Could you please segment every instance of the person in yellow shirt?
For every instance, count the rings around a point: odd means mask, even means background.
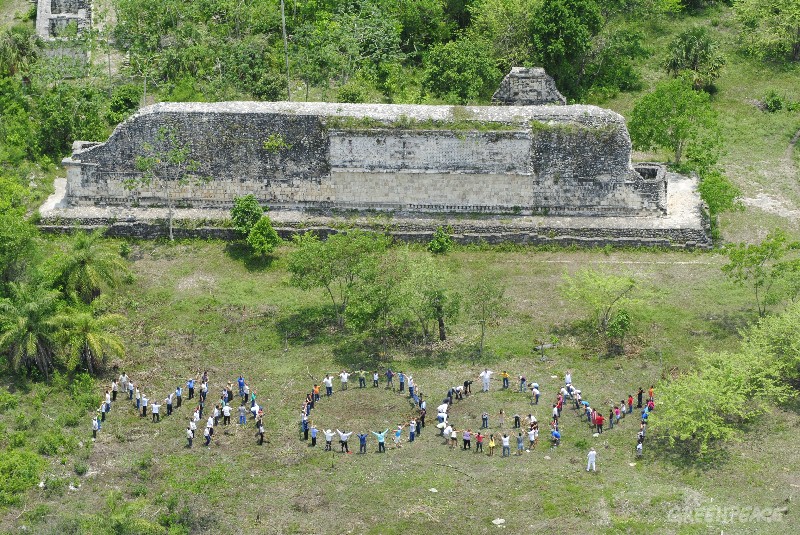
[[[503,387],[503,389],[508,389],[509,387],[509,379],[510,377],[507,371],[503,371],[501,375]]]
[[[494,436],[492,433],[489,438],[489,456],[493,456],[494,455],[495,443]]]

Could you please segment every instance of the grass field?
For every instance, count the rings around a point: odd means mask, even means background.
[[[128,401],[116,403],[96,442],[91,447],[89,417],[80,411],[78,425],[57,431],[67,437],[46,471],[44,488],[31,490],[19,508],[5,509],[0,528],[9,531],[24,526],[36,533],[102,533],[111,521],[136,518],[190,526],[190,532],[273,533],[351,532],[398,533],[413,529],[429,532],[458,524],[478,533],[498,530],[491,521],[501,517],[510,530],[630,533],[779,533],[798,521],[792,507],[779,523],[706,523],[703,512],[718,506],[782,507],[796,497],[800,479],[793,467],[800,459],[791,445],[800,421],[795,411],[772,413],[713,469],[701,470],[647,452],[641,462],[634,458],[636,422],[628,422],[596,438],[569,408],[562,417],[563,445],[552,451],[544,440],[535,451],[506,459],[447,449],[429,426],[416,442],[380,455],[371,436],[368,455],[327,454],[298,439],[299,408],[305,391],[326,372],[380,364],[347,336],[328,328],[324,296],[289,287],[282,253],[268,269],[251,269],[228,255],[222,243],[191,242],[173,245],[144,243],[134,248],[136,282],[112,295],[107,307],[127,315],[125,370],[152,395],[161,397],[201,369],[210,371],[213,392],[243,373],[266,406],[267,445],[256,447],[253,426],[218,429],[211,447],[184,448],[186,405],[157,425],[136,416]],[[504,408],[508,427],[515,412],[547,421],[552,400],[568,368],[587,399],[603,405],[657,381],[675,367],[691,367],[694,347],[729,348],[736,345],[737,329],[754,316],[748,296],[721,277],[719,255],[641,252],[510,252],[461,250],[442,260],[453,269],[452,286],[459,287],[482,270],[491,269],[507,284],[510,314],[490,329],[485,359],[472,363],[476,328],[463,319],[451,328],[450,344],[440,350],[400,349],[391,352],[391,366],[411,372],[434,407],[450,385],[476,375],[483,365],[540,382],[544,403],[531,408],[528,396],[500,389],[498,378],[489,394],[477,393],[454,406],[452,420],[458,428],[478,428],[482,411],[490,412],[491,432],[499,432],[496,415]],[[608,359],[582,350],[574,325],[584,314],[562,299],[556,289],[562,275],[581,266],[628,272],[663,289],[649,294],[637,313],[636,333],[627,356]],[[406,420],[412,412],[407,398],[383,388],[361,391],[353,386],[322,401],[311,415],[316,425],[377,432]],[[9,437],[23,413],[36,422],[26,433],[31,444],[55,430],[74,404],[60,389],[37,384],[16,408],[0,416]],[[546,352],[546,362],[533,350],[534,338],[552,329],[560,333],[563,345]],[[584,472],[585,455],[591,445],[599,450],[599,473]],[[676,507],[700,511],[692,524],[673,522]]]

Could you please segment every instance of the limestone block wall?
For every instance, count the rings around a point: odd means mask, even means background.
[[[471,107],[303,103],[236,103],[160,104],[144,109],[117,128],[107,142],[98,144],[76,143],[72,157],[63,160],[68,172],[67,198],[70,205],[164,205],[169,199],[179,205],[201,208],[228,208],[236,196],[251,194],[273,207],[320,207],[437,212],[513,212],[576,215],[643,215],[665,210],[664,176],[638,173],[630,164],[630,140],[623,118],[614,112],[591,106],[523,106]],[[211,179],[196,187],[168,187],[157,180],[148,187],[129,189],[125,180],[139,176],[134,163],[163,128],[169,130],[200,164],[197,174]]]
[[[39,36],[46,40],[56,39],[63,30],[72,22],[76,23],[79,33],[89,30],[91,26],[92,6],[91,0],[37,0],[37,12],[36,29]]]

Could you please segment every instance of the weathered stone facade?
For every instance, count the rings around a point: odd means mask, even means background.
[[[566,99],[557,89],[554,79],[541,68],[534,68],[514,67],[505,77],[491,99],[494,105],[535,106],[551,104],[558,105],[566,105]]]
[[[424,212],[466,212],[606,216],[637,216],[665,213],[665,182],[662,175],[637,172],[630,163],[631,144],[624,119],[616,113],[592,106],[516,106],[470,107],[276,102],[272,103],[232,102],[224,103],[164,103],[145,108],[118,127],[106,143],[76,143],[73,155],[63,161],[67,169],[67,202],[72,205],[154,206],[167,204],[166,190],[176,205],[220,209],[231,207],[234,197],[251,193],[273,208],[324,208]],[[163,128],[170,130],[200,164],[198,174],[212,178],[203,186],[166,188],[156,180],[150,187],[128,190],[125,180],[139,176],[134,163]]]
[[[87,31],[91,28],[92,5],[91,0],[37,0],[37,12],[36,29],[39,36],[46,40],[53,40],[60,36],[70,23],[74,23],[79,34]]]

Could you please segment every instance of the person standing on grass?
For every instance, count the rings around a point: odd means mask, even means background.
[[[637,441],[636,452],[636,456],[637,458],[641,458],[643,454],[643,445],[642,441]]]
[[[155,403],[152,403],[152,422],[160,422],[160,406],[157,402],[153,402]]]
[[[245,405],[243,404],[239,406],[238,410],[238,414],[239,418],[238,422],[241,426],[246,424],[246,414],[247,410]]]
[[[385,447],[385,437],[389,430],[388,431],[388,427],[384,432],[380,433],[374,432],[371,433],[376,436],[378,443],[378,452],[386,452]]]
[[[489,386],[491,375],[494,373],[486,368],[478,376],[482,382],[482,392],[489,392]]]
[[[450,438],[450,450],[455,449],[455,448],[457,444],[457,431],[455,427],[453,427],[451,431]]]
[[[359,454],[366,454],[367,442],[366,443],[368,436],[366,433],[358,434],[356,435],[359,439]]]
[[[501,409],[499,413],[498,419],[499,423],[499,427],[501,430],[504,426],[505,414],[503,409]]]
[[[201,384],[201,390],[200,395],[201,401],[205,402],[207,398],[208,390],[208,382],[204,380]]]
[[[129,398],[129,400],[133,400],[134,391],[135,387],[133,382],[129,380],[127,387]]]
[[[393,379],[394,377],[394,372],[390,369],[392,368],[387,368],[385,375],[387,379],[387,384],[386,388],[389,389],[393,389],[394,387]]]
[[[510,439],[507,434],[504,433],[501,439],[502,443],[502,457],[510,456]]]
[[[315,403],[320,401],[320,387],[318,384],[314,384],[312,392],[313,392],[313,395]]]
[[[333,381],[329,374],[326,374],[326,375],[322,382],[326,389],[326,396],[328,397],[332,396],[333,391],[332,388]]]
[[[472,437],[470,428],[466,430],[462,432],[463,448],[466,452],[466,450],[471,450],[471,437]]]
[[[362,368],[361,367],[357,373],[359,382],[359,388],[365,388],[366,384],[366,374],[367,372]]]
[[[449,444],[450,440],[450,436],[453,430],[453,428],[449,423],[443,428],[442,435],[444,438],[444,443],[445,445]]]
[[[399,424],[398,425],[396,432],[395,430],[394,437],[394,447],[397,448],[402,448],[401,443],[402,431],[403,425]]]
[[[120,389],[123,393],[123,394],[127,391],[128,387],[128,378],[127,374],[123,371],[120,375],[118,379],[118,383],[120,384]]]
[[[637,394],[637,408],[642,408],[643,404],[643,397],[644,391],[642,387],[639,387]]]
[[[194,378],[189,378],[187,381],[186,385],[188,390],[188,398],[189,400],[193,399],[194,395],[195,386],[195,382]]]
[[[187,426],[186,431],[187,444],[187,448],[192,448],[193,439],[194,437],[194,433],[191,428]]]
[[[526,391],[526,378],[524,374],[520,374],[519,377],[519,392],[521,393],[525,393]]]
[[[340,438],[340,447],[342,453],[350,453],[348,445],[348,440],[352,433],[353,432],[346,433],[341,431],[337,429],[336,431]]]
[[[494,438],[494,434],[490,434],[489,439],[489,444],[488,442],[489,447],[489,451],[488,455],[493,457],[496,444]]]
[[[513,416],[514,422],[514,428],[520,428],[521,426],[521,419],[520,415],[515,413]]]
[[[148,401],[149,401],[146,395],[142,394],[141,404],[142,406],[142,412],[141,416],[146,418],[147,414],[147,409]]]
[[[97,432],[100,428],[100,424],[96,415],[92,420],[92,431],[93,439],[94,441],[97,437]]]
[[[189,418],[188,423],[189,421],[188,425],[189,429],[193,432],[193,437],[197,428],[196,421],[194,418]]]
[[[112,401],[116,401],[118,390],[118,383],[114,380],[112,380],[111,387],[111,391]]]
[[[522,455],[524,448],[524,438],[521,432],[522,431],[518,432],[518,436],[516,437],[517,445],[517,455]]]
[[[614,427],[615,420],[614,407],[610,408],[609,416],[608,417],[609,429],[613,429]]]
[[[415,384],[413,378],[414,377],[410,375],[409,374],[407,378],[408,380],[408,387],[409,397],[414,398],[415,396],[414,392]]]
[[[654,400],[654,385],[651,385],[651,386],[648,391],[648,402]]]
[[[565,376],[565,384],[567,385],[572,384],[572,381],[571,370],[567,370]]]
[[[482,435],[479,430],[476,435],[476,448],[475,452],[478,453],[482,453],[483,451],[483,445],[484,435]]]
[[[257,426],[259,439],[258,441],[258,445],[263,445],[264,441],[264,437],[265,431],[263,423],[263,420],[259,419]]]
[[[257,394],[256,390],[252,390],[250,396],[251,408],[255,407],[256,404]]]
[[[422,430],[425,426],[426,409],[422,408],[419,412],[418,423],[418,427],[417,434],[420,435]]]
[[[175,394],[176,408],[180,408],[182,403],[182,388],[178,385],[175,390]]]
[[[627,413],[630,414],[631,414],[633,410],[633,396],[629,394],[628,399],[628,401],[627,406],[628,404]]]
[[[248,401],[250,396],[250,386],[246,382],[243,388],[243,392],[241,397],[242,401],[243,404],[247,404]]]
[[[244,396],[244,390],[245,380],[244,380],[242,375],[240,375],[237,380],[238,387],[239,391],[239,396],[242,397]]]
[[[374,371],[372,375],[373,377],[373,387],[378,387],[379,385],[379,375],[377,371]]]
[[[595,420],[596,427],[599,434],[603,434],[603,426],[605,422],[605,418],[603,417],[601,413],[596,413]]]
[[[310,430],[311,442],[311,447],[315,447],[316,445],[318,430],[315,424],[312,423]]]
[[[227,426],[228,425],[230,424],[231,410],[231,409],[230,405],[226,404],[223,408],[223,424]]]
[[[332,451],[332,447],[331,446],[334,433],[331,429],[326,429],[328,430],[323,430],[323,433],[325,437],[326,443],[325,450],[323,451]]]
[[[509,380],[510,376],[506,370],[505,370],[501,373],[502,383],[502,389],[505,389],[504,390],[509,388]]]
[[[535,447],[536,435],[535,429],[534,431],[533,425],[527,433],[529,442],[528,449],[534,449]]]
[[[341,370],[343,371],[339,374],[341,385],[341,389],[342,391],[347,390],[348,382],[348,381],[350,374],[345,370]]]
[[[301,431],[303,434],[303,440],[308,440],[309,430],[308,414],[304,411],[301,411]]]
[[[540,391],[538,387],[538,384],[534,383],[532,386],[531,390],[532,396],[531,404],[533,404],[538,405],[540,396]]]
[[[207,427],[206,427],[204,431],[205,445],[207,447],[209,447],[211,442],[211,428]]]
[[[417,422],[413,417],[409,423],[409,442],[413,442],[415,439],[417,428]]]
[[[400,370],[398,374],[399,386],[399,392],[404,392],[405,384],[405,374],[401,371]]]
[[[597,454],[594,448],[592,447],[589,452],[587,456],[587,461],[588,459],[586,471],[589,472],[591,467],[591,470],[596,472],[596,460]]]

